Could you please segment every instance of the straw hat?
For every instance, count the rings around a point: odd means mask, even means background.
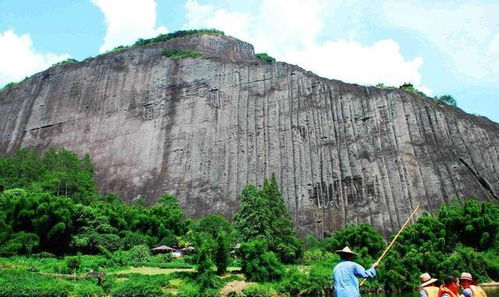
[[[459,279],[462,280],[466,280],[473,281],[472,276],[470,273],[464,272],[462,273],[461,274],[461,275]]]
[[[429,273],[422,273],[424,274],[420,275],[420,279],[422,283],[421,282],[420,287],[424,287],[433,283],[437,281],[437,279],[431,277]]]
[[[355,253],[347,246],[345,247],[341,250],[336,250],[336,253],[341,254],[341,253],[345,254],[349,254],[356,255],[356,253]]]

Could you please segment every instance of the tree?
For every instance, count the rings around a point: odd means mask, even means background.
[[[259,240],[265,243],[270,251],[275,252],[284,263],[290,263],[295,261],[301,257],[302,253],[302,244],[296,236],[293,223],[278,187],[274,173],[271,180],[265,179],[263,188],[259,190],[254,185],[249,185],[244,188],[240,197],[242,205],[234,217],[234,224],[240,238],[244,243],[253,240]]]
[[[222,276],[225,272],[229,262],[230,254],[230,247],[233,242],[233,235],[234,231],[232,225],[220,215],[212,214],[195,221],[192,226],[192,232],[191,236],[197,248],[201,247],[208,241],[212,243],[212,247],[207,252],[209,257],[215,264],[217,268],[217,274]]]
[[[448,95],[437,96],[433,97],[437,100],[446,104],[451,105],[456,107],[457,106],[457,102],[453,96],[446,94]]]

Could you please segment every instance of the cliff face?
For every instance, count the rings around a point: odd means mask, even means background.
[[[283,63],[263,64],[256,58],[251,45],[227,36],[198,35],[130,49],[77,63],[50,68],[0,93],[0,154],[11,154],[20,147],[65,147],[82,154],[88,152],[96,166],[96,181],[101,191],[117,193],[129,201],[141,195],[151,202],[165,191],[176,194],[189,215],[196,217],[214,212],[229,216],[238,208],[238,192],[248,183],[261,184],[264,178],[274,172],[278,179],[288,207],[301,233],[310,232],[320,236],[325,232],[340,228],[347,223],[370,223],[386,234],[398,228],[417,204],[430,213],[455,196],[495,201],[499,200],[499,124],[465,113],[458,109],[400,90],[387,90],[350,84],[321,78],[296,66]],[[164,47],[194,49],[204,53],[203,58],[172,60],[159,54]]]

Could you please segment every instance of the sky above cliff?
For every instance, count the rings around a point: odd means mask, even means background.
[[[12,81],[18,81],[69,57],[81,60],[109,50],[117,46],[130,44],[139,38],[146,38],[177,30],[208,27],[222,30],[227,34],[254,44],[256,52],[266,52],[282,61],[299,65],[322,76],[365,85],[385,84],[397,86],[405,82],[410,82],[430,96],[450,94],[457,99],[459,107],[468,112],[483,115],[499,123],[499,2],[494,0],[470,1],[451,0],[447,1],[377,1],[344,0],[336,1],[314,0],[252,0],[240,1],[218,0],[213,1],[195,0],[170,1],[162,0],[0,0],[0,86]]]

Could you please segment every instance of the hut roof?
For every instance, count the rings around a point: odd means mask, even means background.
[[[167,252],[175,250],[176,249],[174,249],[170,247],[166,246],[162,245],[164,246],[160,246],[152,249],[153,252],[160,252],[164,251]]]

